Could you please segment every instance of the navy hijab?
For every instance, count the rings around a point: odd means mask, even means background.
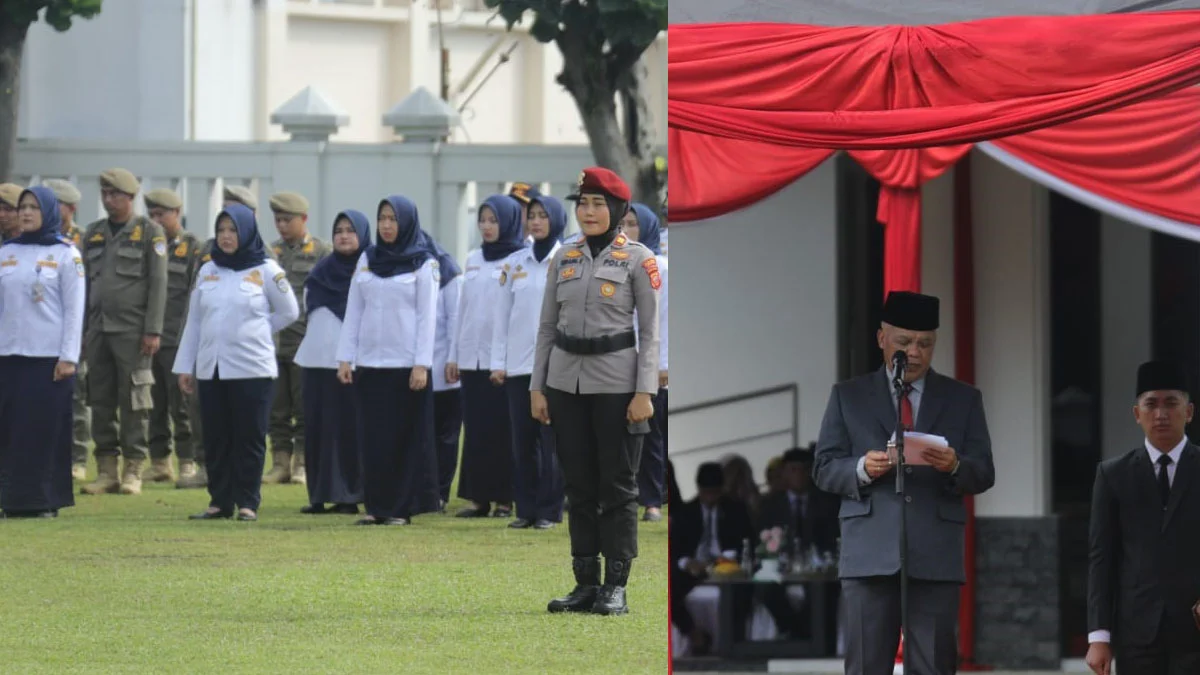
[[[480,207],[480,216],[484,207],[491,209],[496,216],[499,224],[499,237],[494,243],[483,242],[482,247],[482,255],[487,262],[500,260],[525,247],[520,217],[521,208],[517,200],[507,195],[492,195]]]
[[[661,226],[658,216],[647,206],[641,203],[632,203],[632,209],[637,218],[639,230],[638,241],[657,255],[661,255]]]
[[[388,278],[399,274],[415,272],[433,253],[422,234],[416,205],[408,198],[398,195],[392,195],[381,201],[379,208],[388,203],[395,213],[399,232],[394,242],[386,244],[377,230],[376,235],[376,244],[367,250],[368,267],[375,276]]]
[[[440,246],[433,237],[422,229],[421,233],[426,245],[433,253],[439,265],[440,279],[440,288],[444,288],[448,283],[461,274],[461,270],[453,257]]]
[[[331,310],[339,319],[344,320],[350,286],[359,258],[370,242],[370,228],[368,216],[361,211],[350,209],[337,214],[333,228],[335,235],[338,222],[344,218],[350,222],[358,238],[359,246],[357,251],[349,255],[344,255],[334,250],[332,254],[320,260],[311,271],[305,283],[305,300],[307,313],[311,313],[322,306]]]
[[[49,188],[39,186],[26,189],[21,194],[21,198],[26,194],[31,194],[37,199],[42,215],[42,225],[37,231],[25,232],[4,243],[46,246],[62,243],[71,243],[61,235],[61,217],[58,200]]]
[[[531,200],[530,207],[534,204],[541,204],[548,215],[550,224],[548,235],[542,239],[534,241],[533,249],[536,260],[542,262],[557,243],[561,241],[567,222],[567,213],[562,203],[555,198],[548,196],[539,196]]]
[[[238,249],[232,254],[227,254],[216,244],[214,235],[214,244],[211,252],[212,260],[217,266],[235,271],[242,271],[262,264],[267,258],[264,244],[259,232],[253,211],[241,204],[232,204],[227,206],[218,214],[217,220],[218,224],[222,216],[229,216],[235,224],[238,240]]]

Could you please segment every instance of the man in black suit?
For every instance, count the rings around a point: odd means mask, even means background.
[[[835,551],[840,526],[837,517],[840,501],[837,497],[816,489],[812,484],[813,451],[794,447],[783,455],[782,472],[785,491],[766,496],[761,511],[759,531],[777,527],[783,528],[793,536],[799,536],[802,547],[814,547],[818,552]]]
[[[722,556],[740,560],[744,539],[756,541],[748,510],[745,505],[723,494],[724,477],[721,465],[712,462],[699,465],[697,476],[698,497],[680,506],[678,513],[672,512],[669,535],[671,560],[670,577],[671,590],[670,597],[672,621],[682,633],[689,635],[694,645],[707,644],[707,637],[699,634],[685,602],[687,596],[707,575],[708,566]]]
[[[1200,672],[1200,486],[1200,450],[1185,437],[1185,429],[1194,412],[1183,369],[1174,364],[1150,361],[1138,369],[1135,418],[1146,434],[1145,444],[1123,455],[1100,463],[1096,472],[1091,515],[1088,596],[1089,648],[1086,661],[1096,675],[1110,675],[1115,645],[1120,675],[1192,675]]]

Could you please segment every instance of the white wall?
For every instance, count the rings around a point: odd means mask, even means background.
[[[672,362],[671,409],[781,384],[798,383],[800,443],[816,440],[828,395],[837,375],[837,261],[835,163],[830,160],[784,190],[748,208],[711,220],[675,224],[671,259],[672,311]],[[671,418],[671,453],[683,495],[692,495],[696,464],[725,455],[723,448],[698,457],[685,451],[726,436],[728,425],[739,420],[717,413],[683,415]],[[767,460],[791,446],[789,437],[778,437],[744,450],[760,480]],[[791,422],[791,412],[775,398],[745,411],[772,429]]]
[[[996,473],[996,486],[975,500],[978,516],[1030,517],[1050,514],[1049,419],[1049,255],[1047,191],[974,150],[972,172],[976,303],[976,363],[977,385],[981,389],[992,443]]]
[[[29,30],[24,56],[18,133],[20,137],[111,138],[146,140],[183,140],[186,129],[186,87],[187,77],[185,41],[186,0],[108,0],[99,15],[89,20],[76,19],[68,33],[59,33],[43,21],[37,21]]]
[[[1135,397],[1137,367],[1152,357],[1151,276],[1151,230],[1102,214],[1101,219],[1101,349],[1103,367],[1101,417],[1103,439],[1102,458],[1110,458],[1122,454],[1142,443],[1144,436],[1133,417],[1132,410]]]
[[[938,297],[940,313],[937,340],[932,367],[938,372],[950,376],[955,376],[956,334],[955,330],[954,243],[954,170],[952,169],[936,179],[927,183],[922,190],[922,293]]]

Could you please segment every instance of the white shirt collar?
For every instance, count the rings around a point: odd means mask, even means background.
[[[1171,450],[1167,454],[1172,459],[1172,465],[1177,466],[1180,460],[1182,452],[1188,441],[1186,434],[1183,439]],[[1159,458],[1163,453],[1152,445],[1148,438],[1143,442],[1149,455],[1152,464],[1156,464]]]
[[[544,262],[549,262],[555,254],[562,246],[562,242],[556,242],[543,261]],[[525,249],[526,252],[525,259],[536,263],[537,262],[532,245],[532,237],[530,246]]]

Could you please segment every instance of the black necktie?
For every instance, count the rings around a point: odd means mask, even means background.
[[[1170,490],[1170,486],[1168,468],[1172,461],[1169,455],[1163,454],[1158,458],[1157,462],[1159,466],[1158,479],[1158,487],[1162,504],[1164,508],[1168,505]]]

